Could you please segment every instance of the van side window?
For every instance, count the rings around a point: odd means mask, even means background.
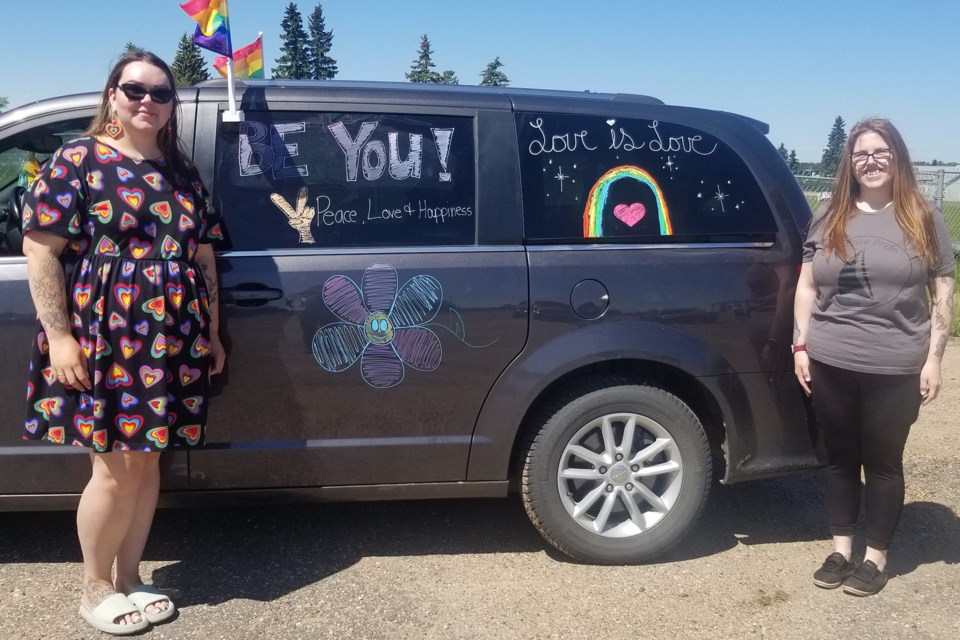
[[[11,136],[3,141],[3,145],[0,149],[0,256],[22,256],[22,224],[20,206],[25,189],[30,189],[41,174],[42,167],[49,157],[64,143],[81,136],[89,123],[90,118],[76,118],[49,123]]]
[[[275,111],[245,111],[245,122],[221,124],[216,161],[216,197],[223,212],[232,250],[257,250],[340,247],[466,245],[475,244],[476,215],[474,126],[471,117]]]
[[[517,121],[523,194],[525,238],[531,242],[610,242],[719,242],[769,240],[778,227],[761,189],[741,158],[731,149],[711,135],[686,126],[663,121],[538,113],[517,113]]]

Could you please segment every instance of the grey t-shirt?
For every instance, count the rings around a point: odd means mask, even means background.
[[[914,374],[920,372],[929,351],[930,317],[925,288],[932,276],[954,276],[955,262],[948,230],[940,210],[933,212],[939,250],[936,269],[928,270],[907,242],[894,214],[893,205],[874,213],[856,212],[847,225],[849,242],[847,263],[834,253],[827,260],[823,251],[820,220],[824,212],[823,208],[816,214],[804,247],[803,262],[811,262],[817,293],[807,335],[807,352],[811,358],[826,364],[860,372],[886,374]]]

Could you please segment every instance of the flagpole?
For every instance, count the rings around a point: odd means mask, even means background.
[[[237,109],[234,82],[233,54],[231,30],[228,23],[227,34],[227,39],[229,51],[227,62],[228,100],[229,106],[227,111],[223,112],[222,118],[224,122],[239,122],[243,121],[243,112]],[[230,13],[227,4],[227,0],[221,0],[224,7],[228,22]]]
[[[232,55],[228,57],[226,67],[227,71],[228,91],[228,97],[229,107],[227,111],[223,112],[223,122],[239,122],[243,121],[243,112],[237,110],[234,83],[234,77],[233,60]]]

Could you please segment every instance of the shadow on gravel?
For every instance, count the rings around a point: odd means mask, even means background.
[[[286,505],[159,510],[145,557],[146,561],[173,562],[145,577],[167,590],[180,606],[222,603],[236,598],[269,602],[345,569],[366,557],[545,552],[558,561],[570,561],[547,546],[527,520],[517,495],[504,499]],[[740,544],[785,543],[827,539],[821,474],[810,473],[728,486],[714,486],[711,498],[694,531],[660,562],[689,560],[716,554]],[[0,547],[0,563],[35,563],[80,562],[72,512],[38,513],[0,513],[3,543]],[[934,503],[912,503],[905,509],[890,571],[903,575],[923,564],[939,562],[958,563],[960,552],[954,542],[960,538],[960,520],[947,508]]]
[[[931,502],[913,502],[905,505],[896,536],[892,544],[888,567],[890,575],[900,575],[909,574],[920,566],[941,562],[954,565],[960,563],[960,519],[946,506]]]
[[[733,548],[738,544],[754,545],[818,540],[825,538],[827,532],[822,474],[817,471],[724,486],[715,483],[712,489],[710,499],[693,532],[685,538],[666,556],[666,560],[688,560],[711,555]]]
[[[273,600],[343,570],[368,557],[541,551],[542,539],[528,523],[518,499],[483,500],[305,504],[273,507],[166,511],[153,534],[154,544],[148,552],[161,558],[175,558],[180,561],[153,572],[154,581],[177,594],[184,605],[213,604],[238,598],[266,601]]]

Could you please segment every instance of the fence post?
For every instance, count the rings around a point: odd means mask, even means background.
[[[935,204],[942,212],[943,208],[943,204],[945,187],[945,170],[941,168],[937,172],[937,182],[935,194]]]

